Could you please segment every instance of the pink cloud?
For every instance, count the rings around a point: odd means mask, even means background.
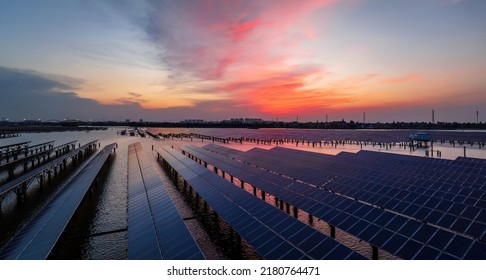
[[[275,63],[275,60],[289,60],[299,51],[295,49],[297,42],[301,39],[315,36],[311,27],[302,24],[306,17],[317,9],[333,2],[329,0],[305,0],[301,1],[283,0],[276,3],[272,1],[221,1],[206,0],[185,2],[179,1],[170,2],[169,6],[163,6],[154,14],[148,34],[158,43],[162,44],[163,49],[162,54],[165,60],[176,70],[192,73],[196,78],[215,80],[224,78],[230,68],[252,65],[256,61],[260,64]]]

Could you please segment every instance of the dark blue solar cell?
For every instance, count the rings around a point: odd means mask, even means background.
[[[401,216],[396,216],[387,224],[387,228],[391,230],[396,232],[397,231],[408,221],[408,219]]]
[[[401,249],[397,252],[397,256],[398,256],[404,259],[414,259],[414,257],[420,249],[421,249],[423,245],[413,240],[408,240]]]
[[[323,240],[327,238],[321,233],[314,230],[314,232],[308,236],[303,238],[305,239],[299,243],[298,242],[298,247],[304,251],[304,252],[308,252],[310,251],[323,241]]]
[[[327,222],[330,224],[334,225],[339,223],[346,219],[349,215],[341,212],[335,216],[330,218]]]
[[[358,237],[362,239],[367,241],[371,239],[373,236],[377,234],[377,233],[380,229],[381,228],[372,224],[367,227],[360,233],[359,232]]]
[[[348,256],[350,256],[352,251],[350,251],[347,247],[340,245],[341,246],[336,246],[334,250],[333,250],[322,259],[329,260],[343,260],[347,259]]]
[[[341,213],[341,212],[335,209],[325,205],[319,210],[315,212],[317,213],[310,214],[314,217],[316,217],[325,221],[329,223],[331,220],[336,221],[338,220],[334,220],[337,215]]]
[[[412,220],[408,220],[403,227],[398,230],[399,233],[407,237],[411,237],[422,225],[418,222]]]
[[[266,220],[264,220],[266,224],[273,228],[274,227],[280,224],[286,217],[288,215],[282,212],[276,212],[272,211],[273,213],[272,217]]]
[[[434,208],[441,211],[442,212],[447,212],[453,204],[452,202],[444,200],[443,200]]]
[[[478,201],[478,199],[470,197],[467,197],[464,201],[463,203],[467,205],[476,205],[476,204]]]
[[[482,198],[482,199],[477,201],[475,204],[475,206],[483,209],[486,208],[486,199]]]
[[[466,209],[462,212],[461,217],[462,217],[466,218],[470,220],[474,220],[481,210],[480,208],[471,206],[466,206]]]
[[[396,198],[400,200],[403,200],[408,194],[408,192],[403,190],[401,190],[395,195],[395,199]]]
[[[427,216],[428,216],[432,209],[424,207],[421,207],[414,215],[414,217],[421,220],[425,220]]]
[[[476,238],[481,238],[482,236],[486,231],[486,224],[485,224],[475,221],[469,227],[466,232],[466,234],[472,236]]]
[[[301,229],[295,232],[293,232],[293,234],[287,237],[290,242],[294,244],[299,244],[311,235],[314,234],[315,230],[312,228],[308,226],[304,226],[306,227],[301,227]]]
[[[345,207],[345,211],[351,214],[355,214],[354,213],[359,211],[364,205],[358,202],[354,201],[346,208]]]
[[[485,224],[486,224],[486,209],[482,209],[478,215],[477,214],[476,220]]]
[[[360,196],[358,198],[363,201],[368,201],[373,194],[371,192],[367,192],[363,191],[362,195],[361,193]]]
[[[315,216],[322,218],[326,216],[329,211],[332,211],[332,208],[328,206],[325,205],[315,213]]]
[[[332,239],[328,238],[328,239],[323,240],[323,242],[319,243],[315,248],[308,252],[309,256],[314,259],[318,259],[318,260],[323,258],[331,252],[334,248],[338,246],[338,243]]]
[[[282,259],[289,251],[293,249],[291,244],[286,243],[282,243],[277,246],[270,252],[264,256],[268,259]]]
[[[419,195],[414,201],[415,204],[423,206],[427,201],[429,198],[429,196],[423,195]]]
[[[470,260],[486,260],[486,244],[484,243],[478,242],[474,242],[473,246],[471,248],[467,254],[466,253],[465,259]]]
[[[340,209],[345,209],[353,204],[353,200],[347,199],[344,200],[336,207]]]
[[[400,200],[396,199],[391,199],[386,203],[384,204],[384,208],[389,209],[394,209],[400,202]]]
[[[393,214],[388,212],[385,212],[381,210],[382,213],[379,218],[378,218],[373,222],[376,224],[380,226],[384,226],[388,224],[396,215]]]
[[[437,230],[438,229],[429,225],[424,224],[423,226],[418,229],[412,237],[414,239],[423,243],[427,243],[430,238],[434,235]]]
[[[484,192],[478,189],[475,189],[471,192],[470,197],[474,198],[479,199],[481,198]]]
[[[302,252],[296,249],[293,248],[284,254],[280,259],[287,260],[298,260],[302,258],[304,256]]]
[[[265,240],[267,241],[259,242],[258,245],[259,243],[258,247],[255,242],[254,244],[254,239],[252,245],[255,245],[256,250],[257,249],[260,254],[266,255],[273,250],[278,246],[283,243],[285,243],[284,239],[276,235],[275,235],[268,237],[270,238]]]
[[[368,242],[379,247],[381,247],[392,237],[394,233],[386,229],[382,229]]]
[[[427,217],[426,216],[426,221],[431,223],[435,224],[441,219],[444,214],[444,213],[434,210],[433,209]]]
[[[378,201],[381,197],[381,196],[377,194],[373,194],[370,198],[368,198],[367,202],[371,203],[372,204],[376,205]]]
[[[460,259],[462,259],[468,250],[470,246],[473,242],[472,240],[458,235],[456,235],[446,248],[444,251]]]
[[[388,202],[389,200],[390,202],[390,198],[386,197],[380,197],[376,202],[375,204],[386,208],[385,206]]]
[[[373,207],[369,207],[372,209],[365,215],[364,215],[363,219],[368,221],[373,222],[379,217],[382,215],[383,211]]]
[[[424,206],[431,208],[435,208],[440,202],[441,200],[435,197],[430,197],[427,202],[424,203]]]
[[[356,204],[360,205],[352,214],[363,219],[373,208],[373,207],[366,205],[360,204],[362,203],[357,202]]]
[[[287,231],[288,230],[295,230],[295,227],[292,227],[296,225],[296,224],[300,224],[300,226],[302,226],[301,222],[300,222],[296,219],[292,217],[287,215],[284,219],[281,220],[283,221],[271,229],[275,230],[277,232],[283,233]]]
[[[398,234],[396,234],[388,240],[389,241],[385,243],[382,248],[388,252],[396,255],[396,253],[403,245],[407,240],[408,239]]]
[[[264,245],[269,241],[274,240],[275,235],[276,236],[275,232],[273,232],[267,228],[260,227],[259,231],[255,231],[248,235],[248,239],[247,239],[252,246],[258,249]]]
[[[405,210],[410,204],[410,202],[409,202],[402,201],[398,203],[392,210],[393,210],[397,212],[401,212]]]
[[[437,259],[440,260],[458,260],[459,258],[453,256],[447,253],[441,253]]]
[[[427,245],[431,246],[441,251],[443,251],[444,250],[446,246],[454,236],[452,233],[441,230],[440,230],[435,233],[435,234],[429,241]]]
[[[407,215],[407,216],[411,216],[413,217],[416,212],[417,212],[420,207],[419,205],[415,204],[410,204],[405,210],[401,211],[401,213]]]
[[[447,213],[458,216],[461,214],[464,209],[464,205],[458,203],[454,203],[451,208],[447,211]]]
[[[348,231],[351,227],[355,226],[355,225],[359,220],[359,219],[353,216],[349,216],[348,218],[343,221],[336,224],[336,226],[345,231]]]
[[[414,259],[419,260],[435,260],[438,256],[440,253],[440,251],[428,246],[424,246],[415,257]]]
[[[457,231],[463,233],[464,233],[471,223],[471,220],[466,219],[462,218],[458,218],[455,222],[451,227],[452,230]]]
[[[408,193],[403,199],[404,202],[412,203],[416,198],[419,194],[415,193],[411,192],[413,193]]]
[[[444,214],[443,217],[436,223],[439,225],[446,228],[450,228],[457,218],[458,217],[448,214]]]
[[[358,220],[357,222],[353,224],[350,228],[346,229],[342,229],[355,236],[357,236],[361,232],[367,227],[371,224],[370,223],[366,221],[362,220]]]

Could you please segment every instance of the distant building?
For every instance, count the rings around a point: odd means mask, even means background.
[[[258,118],[232,118],[229,120],[225,120],[221,122],[223,123],[227,123],[244,124],[260,124],[264,122],[262,119]]]
[[[181,121],[181,123],[192,124],[202,124],[206,122],[202,119],[187,119],[183,121]]]
[[[259,124],[263,123],[263,120],[260,118],[245,118],[244,123],[251,124]]]

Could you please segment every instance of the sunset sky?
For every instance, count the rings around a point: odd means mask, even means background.
[[[437,121],[476,122],[476,111],[480,111],[480,120],[486,122],[486,0],[300,0],[218,1],[214,0],[134,1],[67,1],[63,0],[25,1],[0,0],[0,119],[60,119],[69,118],[101,120],[144,119],[154,121],[174,121],[197,118],[212,120],[246,117],[286,120],[323,121],[327,113],[329,120],[361,120],[364,111],[369,122],[408,121],[431,121],[431,110],[435,109]]]

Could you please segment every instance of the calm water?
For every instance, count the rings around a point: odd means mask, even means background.
[[[54,251],[53,258],[62,259],[127,259],[127,145],[139,141],[143,144],[145,152],[155,159],[156,155],[152,150],[152,146],[168,144],[177,148],[189,144],[201,146],[212,142],[193,139],[179,139],[158,141],[145,138],[116,135],[119,128],[110,128],[104,131],[39,133],[25,133],[16,138],[0,139],[0,146],[31,140],[30,146],[55,139],[55,146],[75,140],[82,145],[92,140],[99,139],[102,147],[113,142],[118,142],[118,149],[110,158],[103,174],[104,179],[98,188],[85,202]],[[53,197],[65,179],[76,174],[76,168],[71,168],[67,173],[52,184],[41,189],[35,184],[29,189],[25,203],[17,203],[15,194],[11,193],[3,202],[0,217],[0,247],[41,209],[46,202]],[[226,225],[205,223],[195,217],[186,200],[177,190],[157,163],[153,165],[168,188],[170,194],[182,216],[206,255],[210,259],[237,258],[224,249],[228,241],[217,239],[219,231],[228,231]],[[292,135],[300,139],[315,137],[315,133],[326,133],[334,135],[340,131],[284,130],[211,129],[157,129],[153,131],[165,133],[187,133],[192,132],[220,137],[249,137],[258,134],[263,139],[275,139],[284,136]],[[360,144],[316,147],[286,143],[283,147],[294,148],[329,154],[336,154],[342,151],[356,152],[361,149]],[[371,253],[370,247],[341,232],[337,231],[336,239],[368,257]],[[442,151],[442,158],[454,159],[464,154],[462,145],[434,144],[434,150]],[[378,146],[366,145],[363,149],[414,155],[415,156],[425,156],[425,148],[413,151],[396,146],[386,149]],[[468,157],[486,158],[486,149],[468,145],[466,147]],[[408,133],[408,131],[385,133],[381,131],[376,133],[378,139],[395,138],[399,135]],[[374,131],[367,131],[362,136],[360,131],[346,131],[348,140],[351,133],[358,134],[356,138],[372,139]],[[244,141],[243,144],[229,144],[233,149],[248,150],[258,145]],[[312,226],[328,235],[330,231],[324,222],[315,220]],[[248,258],[256,257],[248,247],[243,257]],[[299,213],[299,219],[304,222],[309,222],[305,213]],[[273,196],[267,196],[267,203],[274,204]],[[259,148],[271,148],[276,145],[260,145]],[[248,191],[252,191],[251,186],[245,186]],[[96,236],[111,231],[118,232]],[[383,258],[394,258],[385,254]],[[0,180],[5,181],[5,175]]]

